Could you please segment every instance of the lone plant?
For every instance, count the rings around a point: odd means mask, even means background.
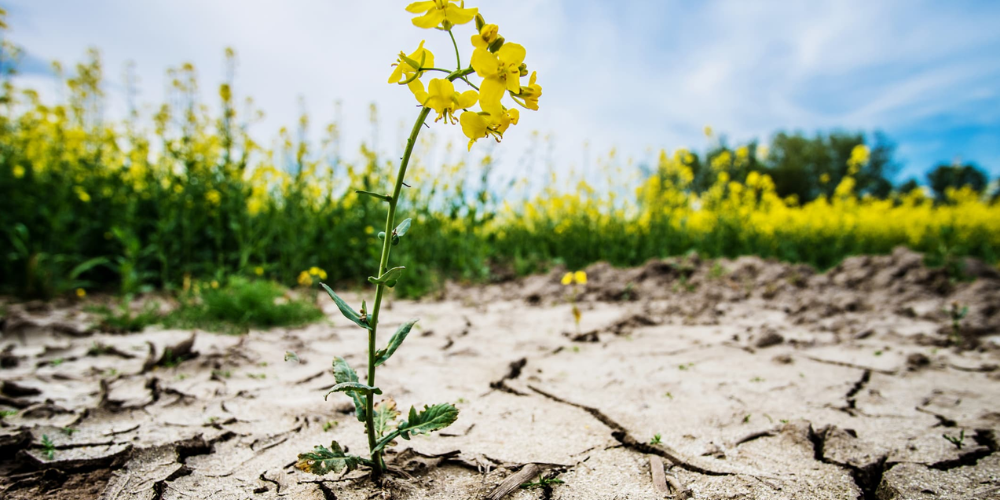
[[[391,397],[375,404],[375,396],[383,393],[376,385],[376,368],[387,361],[405,340],[416,320],[402,323],[383,350],[376,347],[381,304],[387,288],[391,288],[402,278],[404,267],[389,267],[390,249],[397,245],[410,229],[412,221],[408,218],[395,226],[396,211],[400,200],[406,172],[417,137],[431,111],[437,111],[435,122],[443,120],[445,125],[460,123],[464,134],[469,138],[468,149],[479,139],[491,136],[499,142],[505,131],[519,121],[519,110],[506,108],[501,102],[506,94],[522,108],[537,110],[541,89],[533,72],[526,87],[520,82],[528,73],[524,60],[527,51],[517,43],[506,43],[495,24],[487,24],[476,8],[465,8],[464,3],[453,0],[416,1],[406,7],[406,11],[420,15],[411,20],[416,27],[440,30],[448,34],[454,48],[457,65],[455,71],[435,67],[433,53],[421,44],[408,56],[401,51],[388,83],[407,86],[422,107],[409,135],[391,195],[358,189],[356,193],[384,201],[388,206],[384,232],[379,233],[382,249],[377,275],[367,279],[375,286],[375,296],[371,311],[363,300],[360,311],[355,310],[325,284],[321,284],[347,319],[368,332],[368,354],[367,377],[364,383],[342,357],[335,357],[332,363],[337,384],[327,393],[343,392],[353,399],[358,420],[364,422],[369,446],[369,458],[349,455],[336,440],[328,447],[316,446],[312,452],[300,454],[296,467],[317,474],[355,469],[363,465],[371,468],[372,478],[377,479],[386,469],[382,452],[398,438],[408,439],[413,435],[430,433],[448,426],[457,419],[458,409],[447,403],[425,406],[421,412],[411,407],[405,419],[393,425],[400,413]],[[475,21],[476,31],[470,39],[474,48],[469,65],[464,67],[452,28]],[[431,78],[426,88],[420,79],[427,72],[445,73],[445,78]],[[472,88],[460,94],[454,88],[454,80],[461,80]],[[469,79],[473,73],[482,79],[478,87]],[[478,101],[480,111],[469,111]],[[455,112],[465,110],[457,120]]]
[[[575,272],[568,272],[562,277],[561,281],[562,285],[567,286],[573,285],[573,288],[569,300],[571,304],[575,323],[576,331],[579,336],[580,330],[581,312],[576,302],[576,298],[578,294],[577,285],[586,285],[587,281],[587,274],[583,271],[577,271]]]
[[[951,323],[950,341],[955,345],[960,345],[962,341],[961,330],[961,322],[967,315],[969,310],[968,306],[962,306],[957,302],[952,302],[949,308],[945,308],[945,311],[949,318]]]

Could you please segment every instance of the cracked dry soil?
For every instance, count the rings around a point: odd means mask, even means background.
[[[230,336],[204,332],[150,329],[135,335],[113,335],[89,330],[79,306],[11,305],[2,329],[0,408],[19,412],[3,419],[0,431],[0,498],[113,499],[273,499],[462,498],[565,499],[728,498],[849,499],[1000,498],[1000,406],[1000,278],[994,269],[969,261],[976,281],[954,283],[941,271],[924,267],[918,254],[899,249],[890,256],[852,258],[827,273],[748,257],[716,264],[695,258],[658,260],[627,271],[596,263],[588,269],[589,283],[579,291],[584,320],[576,331],[560,272],[484,287],[449,286],[437,300],[391,302],[384,328],[419,316],[419,327],[379,373],[378,385],[402,407],[448,401],[460,407],[459,421],[439,434],[400,442],[388,459],[396,474],[380,489],[363,480],[363,472],[317,477],[294,469],[296,454],[334,439],[363,455],[366,441],[348,398],[321,398],[334,381],[329,364],[339,354],[363,374],[366,344],[323,296],[322,303],[332,323]],[[949,344],[950,324],[943,309],[954,302],[970,306],[956,347]],[[516,486],[542,477],[564,482],[525,490]],[[285,351],[295,351],[301,362],[283,362]],[[943,437],[964,435],[961,448]]]

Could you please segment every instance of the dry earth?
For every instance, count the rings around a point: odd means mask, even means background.
[[[359,471],[343,476],[316,477],[293,468],[297,454],[334,439],[364,455],[365,439],[348,397],[321,397],[334,382],[329,363],[338,354],[364,373],[366,341],[324,297],[322,304],[332,321],[303,328],[256,331],[241,337],[203,332],[149,329],[140,334],[114,335],[92,331],[78,305],[11,304],[3,329],[0,408],[20,411],[3,419],[0,431],[0,498],[119,499],[243,499],[486,498],[500,485],[540,475],[565,481],[542,488],[514,489],[506,499],[776,498],[843,499],[1000,498],[1000,460],[996,436],[1000,426],[1000,279],[995,270],[971,260],[966,268],[977,280],[955,284],[941,271],[923,267],[919,254],[900,249],[890,256],[851,258],[829,273],[752,258],[703,262],[696,258],[655,261],[626,271],[599,264],[589,267],[589,283],[578,291],[584,319],[576,332],[560,271],[488,287],[451,286],[436,300],[390,302],[383,325],[419,317],[419,328],[379,373],[378,385],[402,406],[454,402],[461,410],[458,422],[438,434],[401,442],[387,459],[396,472],[383,488],[374,488]],[[949,344],[950,322],[943,309],[954,302],[969,306],[958,348]],[[43,435],[55,444],[52,459],[46,458]],[[285,351],[296,351],[301,362],[284,361]],[[944,438],[964,435],[961,448]]]

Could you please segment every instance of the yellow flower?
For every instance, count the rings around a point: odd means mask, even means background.
[[[308,271],[302,271],[299,275],[297,280],[299,285],[306,287],[311,285],[313,281]]]
[[[515,109],[509,109],[497,115],[485,112],[479,113],[467,111],[461,115],[460,120],[464,134],[469,138],[468,148],[470,151],[473,144],[476,140],[489,136],[492,136],[499,142],[504,132],[512,124],[516,125],[519,119],[519,112]]]
[[[453,25],[461,25],[473,20],[478,12],[477,8],[464,9],[464,1],[455,6],[456,0],[426,0],[412,3],[406,7],[406,11],[416,14],[425,13],[411,20],[416,27],[428,29],[437,27],[443,23],[443,29],[448,30]]]
[[[587,276],[585,272],[583,271],[576,271],[574,274],[574,279],[578,284],[585,285],[587,282]]]
[[[221,195],[218,190],[212,189],[206,193],[205,198],[211,205],[218,206],[221,202]]]
[[[254,273],[258,276],[262,276],[264,274],[264,270],[262,266],[256,266],[254,269]]]
[[[428,91],[424,91],[423,85],[419,80],[415,80],[410,84],[416,98],[423,106],[431,108],[438,113],[435,123],[443,118],[453,124],[457,121],[453,113],[458,109],[466,109],[474,105],[478,99],[478,93],[472,90],[461,93],[455,91],[453,83],[447,80],[434,78],[429,82]]]
[[[500,102],[505,90],[515,93],[521,92],[520,79],[520,68],[526,56],[526,51],[523,46],[515,43],[506,43],[495,54],[490,52],[486,49],[478,48],[473,53],[471,63],[477,74],[484,79],[480,87],[480,100],[483,110],[499,116],[501,107]]]
[[[218,289],[219,287],[219,283],[217,280],[213,280],[210,285],[212,289]]]
[[[422,67],[425,68],[433,67],[434,63],[434,55],[427,49],[423,47],[425,41],[421,41],[417,49],[407,57],[401,51],[396,63],[394,65],[395,67],[389,78],[388,83],[397,83],[411,80],[414,76],[419,77],[416,71]],[[415,66],[406,61],[408,59],[419,64]]]
[[[74,190],[81,202],[88,203],[92,200],[90,196],[81,186],[74,186]]]
[[[562,277],[561,282],[561,284],[565,286],[570,285],[573,281],[573,277],[574,279],[573,273],[569,272],[568,272]]]
[[[327,279],[327,274],[324,270],[314,266],[308,270],[308,274],[312,276],[316,276],[323,280]]]
[[[75,291],[77,297],[82,299],[86,297],[86,291],[82,288],[77,288]]]
[[[498,39],[498,26],[494,24],[485,24],[480,30],[478,34],[472,36],[471,42],[474,47],[486,49],[494,42]]]
[[[523,107],[534,110],[538,110],[538,100],[542,93],[542,88],[540,85],[536,84],[537,72],[532,72],[529,81],[529,86],[520,86],[520,92],[516,95],[523,100]]]
[[[22,165],[17,165],[13,167],[13,171],[12,172],[14,177],[19,179],[23,177],[25,174],[25,169]]]
[[[711,137],[713,134],[713,130],[711,126],[706,125],[704,128],[704,133],[706,137]]]

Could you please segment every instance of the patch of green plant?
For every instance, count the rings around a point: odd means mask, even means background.
[[[173,351],[170,348],[166,349],[162,358],[159,363],[159,366],[166,368],[173,368],[178,366],[182,363],[188,359],[188,357],[183,355],[175,355]]]
[[[98,316],[97,326],[100,330],[111,333],[133,333],[142,331],[146,327],[161,322],[162,316],[159,311],[159,305],[154,302],[145,303],[140,311],[133,311],[130,305],[131,299],[127,296],[121,300],[119,305],[113,309],[106,305],[95,305],[89,306],[84,310]]]
[[[323,424],[322,428],[324,432],[328,431],[339,424],[339,422],[335,421],[327,421]]]
[[[0,419],[6,418],[7,417],[14,416],[18,414],[18,410],[0,410]]]
[[[950,342],[954,345],[960,345],[962,342],[961,327],[961,322],[967,315],[969,311],[968,306],[962,306],[957,302],[953,302],[949,308],[945,308],[945,312],[949,317],[951,324],[951,329],[949,337]]]
[[[43,435],[41,444],[43,449],[43,453],[49,461],[54,458],[55,450],[55,446],[54,444],[47,435]]]
[[[662,437],[660,433],[656,433],[650,441],[649,444],[652,445],[656,445],[661,443],[661,441]]]
[[[726,275],[729,271],[718,261],[714,261],[712,266],[709,271],[708,275],[710,279],[718,279]]]
[[[74,433],[79,432],[79,429],[68,427],[64,427],[61,429],[63,433],[67,435],[72,436]]]
[[[323,314],[313,301],[289,296],[287,289],[272,281],[247,279],[242,277],[233,277],[225,285],[218,288],[204,288],[198,294],[192,293],[182,296],[181,307],[163,319],[167,327],[195,328],[228,333],[244,333],[251,328],[295,327],[323,319]]]
[[[950,436],[946,434],[942,434],[942,437],[954,445],[959,450],[963,448],[964,444],[965,435],[964,430],[961,430],[959,436],[955,437],[956,436]]]
[[[565,481],[558,478],[546,478],[540,475],[538,481],[524,483],[520,485],[520,488],[525,489],[531,489],[542,488],[548,486],[559,484],[565,484]]]
[[[61,357],[53,359],[49,361],[49,365],[53,367],[56,367],[64,363],[65,359]]]

